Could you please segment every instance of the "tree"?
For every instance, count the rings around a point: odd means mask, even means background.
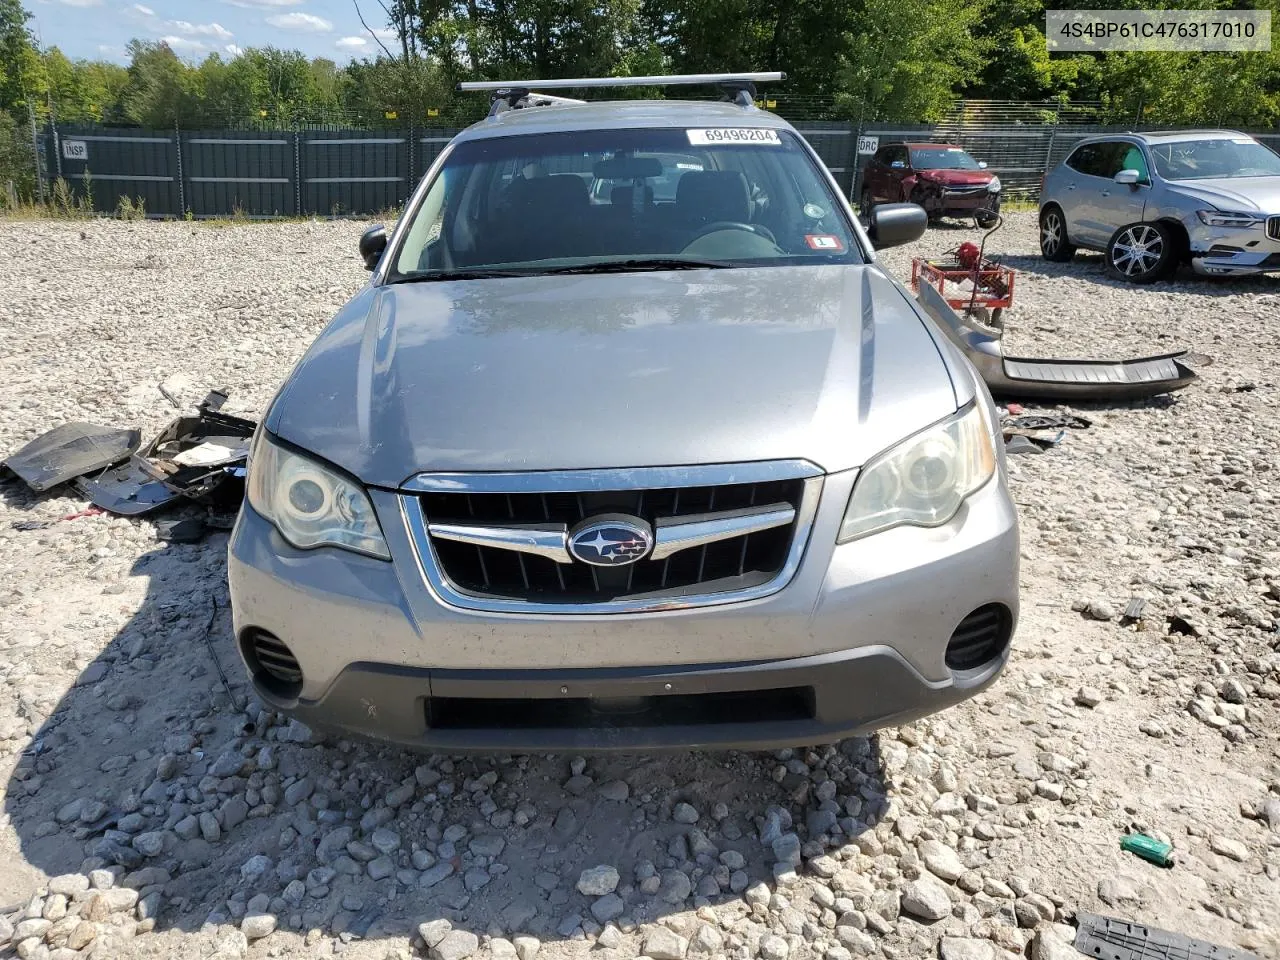
[[[32,36],[26,25],[29,15],[18,0],[0,0],[0,110],[7,110],[17,119],[25,119],[30,105],[41,109],[48,92],[47,78]]]
[[[128,71],[128,81],[121,97],[123,113],[131,122],[147,127],[171,127],[195,113],[195,99],[190,75],[193,71],[183,63],[166,43],[132,40],[127,48],[131,61]]]
[[[837,105],[846,116],[869,119],[936,120],[942,116],[959,91],[975,83],[985,63],[984,53],[987,43],[975,35],[985,5],[956,0],[865,0],[846,37],[837,78],[839,89]]]

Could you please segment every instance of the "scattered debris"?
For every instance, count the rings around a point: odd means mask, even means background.
[[[1257,955],[1191,938],[1184,935],[1132,922],[1085,913],[1076,916],[1077,930],[1074,946],[1079,953],[1102,960],[1262,960]]]
[[[249,442],[257,425],[252,421],[219,413],[227,394],[215,391],[202,402],[196,415],[179,417],[173,421],[143,450],[133,455],[128,463],[108,470],[95,477],[81,477],[75,481],[75,488],[95,505],[122,515],[141,515],[172,503],[180,497],[215,505],[237,504],[243,493],[243,477],[236,472],[246,461]]]
[[[1172,845],[1161,841],[1144,833],[1131,833],[1122,838],[1120,843],[1121,849],[1134,854],[1147,861],[1162,867],[1171,867],[1175,864],[1172,855]]]
[[[946,295],[946,281],[950,272],[924,260],[913,260],[912,288],[921,306],[965,353],[995,395],[1110,401],[1138,399],[1182,389],[1198,378],[1190,364],[1207,365],[1209,358],[1183,351],[1169,354],[1123,361],[1050,359],[1005,357],[1002,344],[1004,329],[1002,311],[1012,303],[1013,271],[984,258],[973,272],[980,278],[990,275],[1008,286],[1006,296],[997,296],[1001,287],[989,286],[985,298],[959,298]]]
[[[1044,449],[1027,437],[1019,435],[1013,435],[1006,439],[1005,452],[1009,455],[1032,454],[1044,454]]]
[[[197,543],[207,535],[209,528],[203,519],[199,517],[189,517],[176,520],[163,520],[156,523],[157,536],[163,541],[178,543]]]
[[[1121,621],[1122,625],[1129,625],[1142,620],[1144,611],[1147,604],[1147,599],[1142,597],[1131,597],[1126,607],[1121,616]]]
[[[136,451],[141,440],[141,432],[133,429],[118,429],[80,422],[73,422],[61,425],[32,440],[0,464],[21,478],[32,490],[41,493],[77,477],[109,466],[127,458]]]

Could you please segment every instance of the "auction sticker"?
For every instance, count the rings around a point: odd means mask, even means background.
[[[844,246],[842,241],[838,236],[830,235],[806,235],[805,240],[808,246],[813,250],[826,252],[843,252]]]
[[[758,128],[711,128],[709,129],[688,129],[687,133],[690,145],[758,144],[780,146],[781,142],[777,130]]]

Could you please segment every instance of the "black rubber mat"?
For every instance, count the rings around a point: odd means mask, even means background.
[[[1090,914],[1082,913],[1077,915],[1077,931],[1074,946],[1077,951],[1096,960],[1263,960],[1257,955],[1195,939],[1142,924]]]

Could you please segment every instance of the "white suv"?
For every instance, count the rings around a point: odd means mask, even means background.
[[[1248,135],[1231,131],[1176,132],[1101,136],[1083,141],[1046,177],[1040,196],[1040,231],[1042,255],[1051,261],[1069,261],[1078,247],[1105,252],[1109,271],[1125,280],[1145,284],[1170,275],[1180,262],[1189,262],[1198,273],[1209,275],[1245,275],[1280,271],[1280,156]]]

